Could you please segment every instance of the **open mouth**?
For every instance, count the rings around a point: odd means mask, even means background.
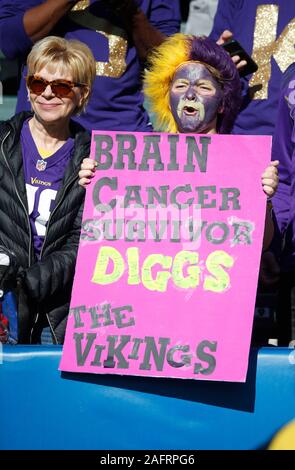
[[[184,114],[191,116],[195,116],[195,115],[200,112],[199,111],[193,107],[189,106],[184,106],[183,109]]]

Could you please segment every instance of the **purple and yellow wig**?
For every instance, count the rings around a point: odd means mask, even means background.
[[[241,88],[239,74],[229,55],[223,48],[207,37],[197,37],[178,33],[168,38],[158,47],[153,51],[149,57],[149,69],[146,71],[144,81],[144,91],[149,103],[151,112],[155,113],[156,125],[160,130],[172,133],[178,132],[177,127],[170,109],[170,101],[169,97],[170,87],[172,81],[176,70],[181,64],[190,61],[194,61],[203,63],[214,77],[221,85],[223,90],[223,112],[218,115],[217,124],[217,132],[224,134],[230,133],[232,127],[240,106],[241,100]]]

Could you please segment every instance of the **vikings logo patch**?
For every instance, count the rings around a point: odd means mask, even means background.
[[[45,161],[41,159],[42,160],[38,160],[36,164],[36,169],[39,171],[44,171],[46,169],[47,163],[46,161],[45,163]]]

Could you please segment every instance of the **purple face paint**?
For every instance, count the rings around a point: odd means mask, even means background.
[[[179,67],[176,72],[171,83],[170,90],[170,103],[171,111],[177,125],[179,132],[189,133],[192,132],[201,133],[215,131],[216,119],[218,110],[221,105],[223,94],[221,86],[203,64],[195,62],[189,62]]]

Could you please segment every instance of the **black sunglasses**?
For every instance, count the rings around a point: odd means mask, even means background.
[[[37,75],[31,75],[26,77],[26,82],[28,87],[31,92],[37,95],[41,95],[44,92],[48,85],[50,85],[52,91],[56,96],[61,97],[65,97],[69,95],[74,87],[86,87],[87,85],[66,80],[62,79],[57,79],[52,81],[48,81]]]

